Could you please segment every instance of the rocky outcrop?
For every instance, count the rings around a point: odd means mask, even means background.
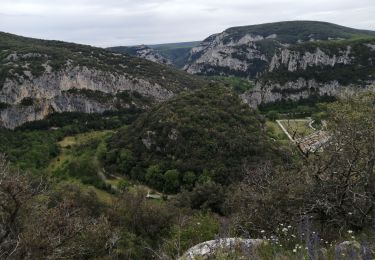
[[[85,90],[96,91],[101,93],[114,95],[124,91],[137,92],[142,95],[149,97],[156,101],[163,101],[168,99],[174,95],[173,91],[168,90],[157,84],[153,84],[143,79],[138,79],[126,74],[119,74],[92,69],[85,67],[69,67],[61,71],[50,73],[46,72],[39,77],[29,79],[25,77],[21,77],[16,80],[7,79],[0,91],[0,102],[11,105],[0,112],[0,125],[9,128],[14,128],[26,122],[43,119],[44,117],[53,112],[73,112],[100,113],[106,110],[114,110],[115,108],[112,102],[101,103],[81,95],[65,94],[70,90]],[[24,99],[31,99],[35,101],[33,105],[29,106],[24,106],[21,104]]]
[[[133,47],[133,48],[135,52],[135,56],[149,60],[160,64],[171,65],[172,65],[172,62],[166,58],[161,55],[160,53],[153,49],[145,45],[141,45],[139,46]]]
[[[52,73],[45,73],[39,77],[30,79],[20,78],[13,80],[7,79],[0,91],[0,102],[11,104],[18,104],[25,98],[29,97],[39,99],[51,99],[60,95],[63,91],[67,91],[71,89],[84,89],[114,94],[123,91],[135,91],[143,95],[151,97],[159,101],[163,101],[173,96],[172,92],[157,84],[153,84],[143,79],[138,79],[126,74],[119,74],[101,71],[94,69],[90,69],[86,67],[70,67],[64,70]]]
[[[265,242],[260,239],[252,239],[230,238],[222,238],[224,239],[213,240],[204,242],[193,247],[188,250],[180,259],[181,260],[207,259],[211,259],[210,257],[214,256],[214,255],[218,250],[222,249],[230,251],[236,251],[240,250],[240,253],[246,256],[250,259],[255,256],[256,250]]]
[[[368,90],[375,91],[373,85],[375,82],[368,82],[367,85],[361,88],[357,85],[352,85],[342,86],[338,81],[334,81],[323,83],[318,82],[314,80],[308,80],[300,78],[296,81],[291,81],[284,84],[273,82],[269,82],[265,83],[260,81],[257,83],[255,88],[242,94],[241,97],[243,101],[253,107],[257,107],[262,104],[284,101],[297,101],[302,99],[306,99],[312,96],[339,96],[345,93],[348,93]]]
[[[38,100],[35,105],[30,106],[18,105],[14,105],[1,111],[0,112],[0,126],[12,129],[25,123],[37,120],[42,120],[48,115],[52,113],[71,112],[94,113],[102,113],[108,110],[116,110],[115,106],[110,103],[102,103],[92,100],[88,99],[83,96],[67,95],[65,94],[48,100]]]
[[[192,49],[190,53],[190,57],[187,64],[184,68],[185,71],[194,74],[202,74],[215,73],[216,69],[219,73],[225,70],[247,72],[254,61],[261,61],[268,62],[265,54],[260,51],[255,43],[264,39],[264,36],[247,34],[238,39],[226,39],[229,35],[225,32],[220,34],[214,35],[203,42],[199,46]],[[277,35],[270,35],[271,39]]]
[[[347,46],[346,51],[339,50],[339,55],[334,54],[332,55],[326,53],[319,48],[316,48],[315,52],[311,52],[307,51],[303,52],[294,51],[287,49],[282,49],[279,53],[275,53],[272,59],[269,67],[269,71],[273,71],[277,69],[282,65],[286,67],[290,72],[294,72],[298,70],[305,70],[309,67],[318,66],[328,66],[333,67],[337,64],[342,64],[347,65],[351,63],[354,58],[350,57],[351,51],[351,46]]]
[[[172,61],[165,57],[160,53],[156,50],[148,46],[144,45],[138,45],[140,46],[135,46],[127,47],[125,46],[111,47],[107,49],[109,50],[116,53],[125,53],[132,56],[140,58],[146,59],[153,62],[165,65],[172,65]]]
[[[242,96],[245,101],[253,106],[266,103],[284,100],[296,100],[308,98],[312,95],[336,95],[340,92],[358,85],[359,89],[375,79],[375,45],[373,39],[355,39],[350,36],[355,30],[331,24],[316,22],[301,22],[297,21],[230,28],[222,33],[213,35],[191,50],[188,64],[183,68],[188,72],[194,74],[231,76],[247,78],[257,82],[255,89],[246,93]],[[373,32],[367,32],[370,36]]]

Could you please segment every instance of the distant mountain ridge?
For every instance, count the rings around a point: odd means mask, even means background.
[[[289,22],[283,22],[230,28],[221,33],[212,35],[206,39],[198,46],[192,49],[187,63],[184,68],[187,71],[194,74],[216,75],[220,74],[245,77],[250,78],[256,78],[258,74],[267,70],[276,51],[282,48],[287,48],[292,45],[315,41],[329,41],[351,39],[375,36],[375,32],[371,31],[354,29],[324,22],[302,21],[293,21]]]
[[[189,58],[184,70],[192,74],[215,76],[217,75],[242,77],[257,81],[256,88],[244,94],[244,100],[254,106],[264,103],[301,99],[316,95],[336,95],[344,89],[356,87],[365,87],[372,84],[375,80],[375,50],[375,31],[359,30],[324,22],[304,21],[292,21],[230,28],[221,33],[212,35],[190,51]]]
[[[160,54],[159,52],[152,48],[148,46],[144,45],[138,45],[140,46],[124,47],[120,46],[118,47],[114,47],[106,48],[109,50],[114,52],[128,54],[132,56],[146,59],[150,61],[155,62],[160,64],[171,65],[172,63],[170,60]]]
[[[190,50],[194,47],[198,46],[201,43],[198,41],[194,41],[192,42],[169,43],[163,44],[146,45],[130,46],[120,46],[107,48],[108,50],[121,53],[125,53],[133,56],[147,59],[151,61],[163,64],[172,65],[178,68],[182,68],[186,64]],[[147,53],[145,56],[145,52]]]
[[[294,101],[319,96],[334,96],[348,90],[353,91],[371,88],[375,83],[375,31],[359,30],[323,22],[303,21],[292,21],[230,28],[221,33],[212,35],[202,42],[173,43],[133,47],[114,47],[107,50],[79,44],[33,39],[0,32],[0,126],[14,128],[26,122],[42,119],[49,114],[57,112],[73,112],[98,113],[132,107],[147,108],[156,102],[164,101],[183,91],[199,88],[206,84],[206,80],[190,74],[214,76],[231,76],[253,80],[256,84],[240,93],[242,100],[254,107],[273,102]],[[170,64],[183,69],[187,72],[175,69]]]
[[[144,108],[155,102],[163,101],[182,91],[199,87],[203,84],[203,80],[173,68],[124,54],[113,53],[104,49],[83,45],[58,41],[47,41],[23,37],[5,33],[0,33],[0,126],[14,128],[26,122],[42,119],[49,114],[56,112],[74,112],[95,113],[132,107]],[[136,94],[137,98],[132,98]]]

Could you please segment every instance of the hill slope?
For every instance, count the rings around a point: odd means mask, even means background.
[[[169,43],[167,44],[149,45],[149,46],[157,51],[172,62],[172,64],[178,68],[183,68],[187,62],[191,49],[199,45],[200,43],[199,41],[195,41],[193,42]]]
[[[153,102],[166,100],[182,90],[193,89],[202,85],[202,81],[183,72],[145,60],[121,54],[115,54],[103,49],[88,46],[56,41],[47,41],[27,38],[5,33],[0,33],[0,126],[13,128],[26,122],[44,118],[48,114],[55,112],[82,112],[91,113],[117,109],[134,105],[140,107],[146,106],[140,103],[135,104],[130,97],[135,93],[148,99]],[[125,92],[126,100],[122,100],[121,96],[115,96]]]
[[[149,184],[160,190],[175,191],[184,185],[188,186],[208,178],[222,184],[227,184],[239,179],[242,174],[242,166],[247,163],[254,163],[266,157],[271,159],[276,156],[268,139],[263,131],[262,120],[256,111],[241,103],[239,97],[226,88],[216,86],[201,89],[190,93],[184,93],[154,108],[142,116],[129,127],[118,132],[109,142],[106,164],[110,172],[117,172]],[[174,173],[175,184],[169,186],[169,176]],[[174,172],[167,173],[170,169]]]

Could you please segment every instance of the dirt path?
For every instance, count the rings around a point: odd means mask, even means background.
[[[282,130],[287,136],[290,140],[291,142],[295,143],[295,141],[286,129],[282,124],[281,121],[285,121],[283,120],[276,120],[277,124],[279,125]]]

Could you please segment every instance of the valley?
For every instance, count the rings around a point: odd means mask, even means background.
[[[12,259],[201,259],[335,259],[336,253],[349,255],[348,250],[363,260],[367,252],[375,252],[373,225],[375,186],[375,117],[375,32],[350,28],[324,22],[291,21],[230,28],[200,41],[152,45],[123,46],[103,48],[65,42],[33,39],[0,32],[0,255]],[[244,252],[238,244],[252,250]]]

